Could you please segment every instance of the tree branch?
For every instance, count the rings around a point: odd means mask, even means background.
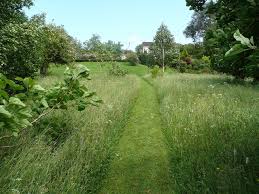
[[[12,135],[8,135],[0,137],[0,140],[13,137]]]

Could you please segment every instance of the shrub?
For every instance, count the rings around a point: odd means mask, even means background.
[[[130,64],[135,66],[136,65],[140,62],[139,61],[137,54],[133,52],[130,52],[126,54],[126,59]]]
[[[160,69],[159,66],[155,65],[151,70],[151,72],[152,78],[156,78],[160,75],[161,75]]]
[[[179,72],[184,73],[187,71],[188,67],[187,63],[184,61],[180,61],[177,67],[177,70],[178,68]]]
[[[109,71],[109,74],[113,76],[124,76],[129,73],[128,72],[128,71],[121,68],[121,66],[117,63],[112,63],[112,67]]]
[[[203,64],[207,64],[205,65],[210,66],[211,65],[211,61],[209,56],[203,56],[202,59]]]

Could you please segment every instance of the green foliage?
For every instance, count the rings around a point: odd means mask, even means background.
[[[126,61],[128,61],[131,65],[136,66],[139,62],[139,60],[137,54],[134,52],[128,52],[126,55]]]
[[[183,60],[188,57],[190,57],[189,52],[188,54],[187,50],[183,50],[180,54],[180,58]]]
[[[101,37],[98,35],[94,34],[89,40],[84,42],[84,46],[81,50],[81,54],[79,56],[77,60],[82,61],[97,61],[101,62],[106,61],[112,61],[121,60],[122,48],[123,45],[119,42],[117,43],[110,40],[107,42],[101,42]]]
[[[163,74],[161,72],[159,66],[155,65],[151,70],[150,73],[151,71],[151,75],[153,79],[157,78],[159,76]]]
[[[241,43],[235,44],[225,55],[225,59],[228,60],[235,61],[231,64],[233,64],[233,66],[239,66],[240,68],[240,60],[243,64],[243,70],[242,74],[238,76],[247,77],[251,77],[257,79],[255,80],[259,80],[259,74],[258,76],[259,70],[259,65],[258,67],[259,61],[259,52],[258,48],[254,45],[254,41],[253,36],[249,39],[245,37],[237,30],[234,35],[235,40]]]
[[[201,60],[202,60],[202,62],[208,66],[212,65],[211,64],[211,61],[209,56],[203,56]]]
[[[0,72],[7,76],[9,78],[13,79],[18,76],[23,77],[33,76],[35,72],[37,72],[40,62],[41,53],[40,52],[41,48],[38,41],[40,40],[40,29],[36,26],[30,23],[24,23],[20,24],[9,24],[0,30],[0,37],[1,35],[0,44]]]
[[[191,44],[179,45],[180,51],[186,50],[191,57],[192,55],[192,58],[197,59],[198,59],[202,58],[203,54],[204,56],[205,50],[203,43],[194,43],[196,44]]]
[[[150,49],[150,56],[151,54],[153,61],[154,59],[154,64],[158,65],[163,67],[163,71],[164,69],[166,64],[170,63],[170,62],[173,56],[174,58],[175,52],[175,46],[174,37],[171,33],[166,25],[162,24],[157,31],[157,32],[154,38],[154,42]]]
[[[9,78],[13,79],[18,76],[19,77],[32,77],[40,69],[42,74],[45,75],[47,74],[47,70],[50,63],[69,63],[75,60],[75,46],[72,38],[66,32],[62,26],[57,26],[53,24],[46,24],[45,19],[45,15],[41,14],[32,17],[30,21],[22,23],[11,23],[4,26],[0,31],[1,40],[0,41],[0,72],[7,76]]]
[[[254,16],[259,12],[258,1],[251,0],[221,0],[217,1],[195,0],[186,0],[188,6],[189,6],[196,11],[205,11],[206,15],[213,21],[209,28],[205,29],[204,45],[206,50],[205,54],[210,56],[213,68],[218,71],[230,74],[239,79],[243,79],[248,76],[253,77],[256,81],[258,78],[258,69],[256,66],[257,54],[252,56],[253,60],[248,60],[251,51],[242,52],[244,45],[248,46],[249,40],[237,35],[239,39],[243,39],[242,45],[235,45],[235,40],[232,35],[233,35],[238,27],[241,31],[241,33],[248,37],[254,36],[253,41],[255,43],[250,46],[259,44],[259,25],[258,18]],[[224,58],[225,54],[228,51],[227,55],[239,53],[239,59],[235,57]],[[230,52],[229,50],[229,46],[234,46]]]
[[[40,39],[38,39],[38,44],[39,44],[41,48],[39,52],[41,53],[41,60],[40,71],[41,75],[46,75],[48,71],[48,68],[50,63],[62,64],[67,64],[71,63],[75,61],[76,53],[76,44],[71,36],[68,35],[63,26],[58,26],[54,24],[46,24],[46,15],[44,14],[39,14],[41,15],[36,15],[31,18],[31,23],[40,28]]]
[[[0,13],[0,29],[6,25],[12,23],[20,23],[26,21],[26,17],[23,11],[23,8],[26,7],[28,8],[33,5],[33,0],[1,0],[0,7],[1,12]]]
[[[112,63],[112,66],[110,70],[109,68],[109,74],[113,76],[124,76],[128,74],[128,71],[122,68],[120,64],[116,63]]]
[[[200,42],[205,36],[206,31],[212,26],[213,22],[213,18],[209,16],[206,14],[206,10],[204,10],[202,11],[194,12],[192,18],[191,22],[189,23],[184,32],[185,36],[188,38],[192,38],[194,42]]]
[[[153,58],[152,54],[144,52],[143,54],[143,45],[141,44],[137,46],[135,50],[140,64],[145,65],[151,67],[155,65],[154,56]]]
[[[178,69],[180,73],[185,73],[187,71],[188,67],[188,65],[186,61],[181,60],[177,66],[177,70]]]
[[[67,109],[69,104],[70,106],[72,102],[77,108],[79,112],[83,110],[89,105],[93,105],[95,106],[102,101],[96,97],[94,92],[90,92],[85,86],[80,83],[80,79],[84,78],[89,79],[89,71],[86,67],[82,65],[78,65],[75,69],[66,68],[64,82],[59,84],[54,87],[47,89],[45,89],[39,85],[37,85],[33,79],[29,78],[16,78],[16,80],[22,82],[22,84],[17,84],[13,81],[7,79],[4,75],[0,74],[0,114],[1,122],[0,124],[3,131],[12,132],[12,134],[16,136],[20,131],[20,130],[30,126],[36,121],[47,114],[49,110],[58,109]],[[6,92],[9,88],[17,94],[12,96]],[[35,116],[39,117],[34,121],[30,123],[30,118]]]

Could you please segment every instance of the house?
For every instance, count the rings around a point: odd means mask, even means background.
[[[143,42],[142,45],[142,52],[145,53],[149,53],[150,52],[150,48],[153,43],[154,42]]]

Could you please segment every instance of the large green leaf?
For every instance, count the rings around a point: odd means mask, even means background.
[[[7,79],[6,82],[12,89],[17,91],[25,89],[24,88],[24,87],[20,85],[15,83],[14,81],[10,80]]]
[[[3,107],[5,106],[0,106],[0,115],[1,115],[7,118],[11,118],[12,116],[12,114]]]
[[[256,49],[256,45],[255,47],[252,42],[254,41],[251,42],[250,39],[247,38],[242,35],[238,29],[234,34],[234,38],[238,41],[240,41],[242,45],[244,45],[250,48],[251,49]],[[252,37],[251,40],[253,40]]]
[[[41,103],[44,107],[45,108],[49,108],[48,102],[47,102],[45,98],[44,97],[41,101]]]
[[[31,118],[32,117],[31,113],[29,109],[22,109],[21,111],[20,109],[18,113],[23,116],[27,118]]]
[[[9,100],[9,104],[16,105],[22,107],[26,107],[26,106],[20,99],[15,97],[11,97]]]
[[[3,90],[0,90],[0,97],[2,97],[7,100],[8,100],[9,97],[8,93]]]
[[[45,90],[42,86],[38,85],[34,85],[33,88],[34,91],[39,92],[44,92]]]
[[[231,57],[235,55],[237,55],[248,50],[249,50],[251,49],[246,49],[242,46],[244,45],[238,44],[234,45],[225,55],[225,57]]]

